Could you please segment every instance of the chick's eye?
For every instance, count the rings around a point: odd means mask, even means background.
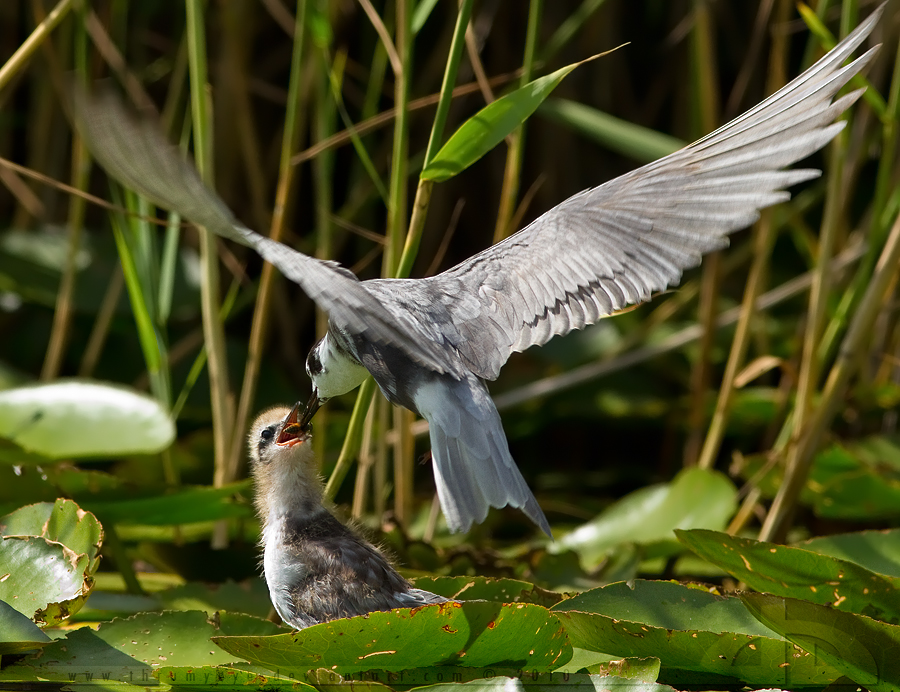
[[[272,428],[265,428],[260,432],[260,437],[262,442],[267,442],[274,438],[275,433]]]

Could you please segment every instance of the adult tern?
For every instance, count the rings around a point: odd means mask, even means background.
[[[304,290],[329,316],[329,330],[308,355],[307,368],[315,389],[303,421],[307,422],[320,403],[356,388],[370,373],[388,400],[420,414],[429,422],[435,483],[449,529],[462,532],[486,517],[489,507],[516,506],[549,535],[548,522],[511,457],[502,425],[484,381],[495,379],[509,355],[587,325],[678,283],[684,270],[698,265],[704,253],[727,246],[727,234],[753,224],[761,209],[788,199],[787,187],[820,176],[818,169],[783,170],[824,146],[845,126],[834,120],[861,95],[862,89],[835,99],[838,91],[872,59],[876,46],[845,67],[843,63],[873,29],[883,6],[808,70],[755,107],[704,138],[664,158],[567,199],[512,236],[436,276],[417,279],[377,279],[362,281],[335,262],[315,259],[244,227],[152,123],[136,121],[113,97],[75,94],[75,109],[82,134],[92,152],[112,176],[149,199],[218,234],[251,247]]]

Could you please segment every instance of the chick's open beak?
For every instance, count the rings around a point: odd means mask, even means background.
[[[292,409],[282,424],[276,439],[276,444],[289,447],[296,444],[300,444],[310,439],[310,434],[307,426],[301,423],[301,405],[299,401]]]
[[[321,405],[321,401],[318,396],[318,392],[316,388],[313,388],[312,394],[307,404],[302,417],[299,422],[301,428],[305,430],[308,429],[311,420]]]

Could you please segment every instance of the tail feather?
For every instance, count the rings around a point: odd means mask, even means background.
[[[484,521],[490,507],[512,506],[520,509],[547,534],[551,535],[548,522],[511,456],[499,415],[484,384],[474,376],[461,380],[440,376],[420,386],[414,395],[415,407],[429,422],[436,484],[439,500],[451,531],[467,531],[473,523]]]

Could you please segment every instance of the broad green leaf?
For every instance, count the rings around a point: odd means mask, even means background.
[[[421,173],[420,179],[442,182],[455,176],[470,166],[491,150],[528,118],[566,76],[586,60],[563,67],[551,74],[532,81],[486,106],[460,126]],[[612,51],[588,59],[593,60]]]
[[[103,522],[130,524],[155,525],[173,525],[215,520],[233,517],[246,517],[252,514],[249,505],[230,502],[232,496],[249,488],[253,481],[247,480],[234,483],[218,488],[207,486],[183,486],[174,492],[160,496],[119,501],[97,502],[84,502]]]
[[[523,675],[521,671],[510,671],[507,677],[483,677],[461,682],[448,682],[411,688],[416,692],[525,692],[559,692],[563,689],[567,692],[675,692],[671,687],[651,682],[611,675],[579,675],[550,673],[534,676],[529,672]]]
[[[623,120],[604,112],[574,101],[553,98],[546,101],[540,105],[539,113],[570,128],[609,149],[641,163],[648,163],[670,154],[687,145],[683,141],[651,129]]]
[[[885,623],[858,614],[846,612],[796,599],[780,597],[768,594],[747,593],[740,596],[750,611],[761,621],[816,658],[839,670],[857,684],[879,692],[896,692],[900,686],[900,626]]]
[[[724,569],[755,590],[802,599],[822,605],[833,605],[841,610],[865,614],[894,621],[900,618],[900,580],[872,572],[855,563],[797,548],[730,536],[719,532],[696,530],[678,532],[678,538],[695,553]]]
[[[457,665],[474,667],[503,664],[507,666],[548,670],[562,665],[571,655],[572,650],[564,631],[554,616],[543,607],[527,604],[502,605],[497,603],[472,601],[381,612],[320,624],[295,633],[269,637],[216,637],[213,641],[232,654],[268,668],[296,675],[311,668],[326,667],[342,675],[367,670],[393,671],[442,665]]]
[[[318,692],[317,688],[310,684],[296,679],[286,678],[270,672],[247,670],[225,666],[206,666],[172,667],[166,666],[154,671],[154,675],[162,684],[170,685],[174,688],[200,688],[205,689],[214,688],[223,692],[227,690],[265,690],[275,692]]]
[[[39,648],[52,640],[29,618],[15,609],[7,603],[0,599],[0,655],[23,652]]]
[[[0,598],[21,613],[32,619],[39,625],[57,624],[79,610],[92,587],[92,579],[89,569],[91,562],[89,555],[76,553],[62,544],[39,537],[5,537],[0,540]]]
[[[796,544],[795,547],[853,562],[871,571],[890,576],[900,578],[900,528],[880,531],[866,531],[819,537]]]
[[[700,528],[722,529],[736,509],[736,489],[729,479],[719,472],[694,468],[683,471],[670,483],[646,487],[628,495],[594,519],[571,532],[549,546],[550,552],[577,551],[586,569],[596,568],[617,545],[630,542],[641,544],[674,539],[673,529]]]
[[[483,577],[454,576],[450,577],[433,577],[427,576],[411,580],[416,587],[456,600],[482,600],[506,603],[530,603],[549,607],[562,600],[562,594],[545,590],[528,582],[512,579],[498,579]]]
[[[588,668],[588,673],[595,674],[613,676],[626,679],[651,683],[658,679],[661,668],[660,658],[654,657],[647,657],[645,658],[626,658],[593,665]]]
[[[210,637],[223,631],[202,612],[186,612],[142,614],[101,624],[97,631],[85,627],[68,633],[66,637],[48,644],[42,651],[0,671],[0,682],[32,680],[36,677],[50,681],[86,682],[85,672],[93,678],[129,682],[146,685],[152,683],[151,671],[162,666],[198,666],[228,664],[237,659],[212,645]]]
[[[102,527],[94,515],[79,508],[74,501],[58,498],[55,503],[44,502],[26,506],[0,518],[0,536],[39,536],[62,544],[77,554],[86,554],[90,561],[89,570],[92,574],[96,570],[100,546],[103,538]]]
[[[54,459],[114,456],[136,453],[156,453],[168,447],[175,438],[175,427],[170,417],[155,399],[125,387],[80,380],[67,380],[0,391],[0,437],[8,438],[25,449]]]
[[[622,583],[612,584],[564,601],[551,610],[559,616],[569,633],[573,646],[621,657],[658,657],[662,664],[661,680],[665,682],[675,679],[714,683],[738,682],[758,686],[784,686],[788,681],[797,685],[826,685],[839,677],[840,673],[797,647],[792,646],[773,630],[759,623],[738,598],[716,596],[706,591],[666,582],[653,582],[637,580],[633,589]]]

